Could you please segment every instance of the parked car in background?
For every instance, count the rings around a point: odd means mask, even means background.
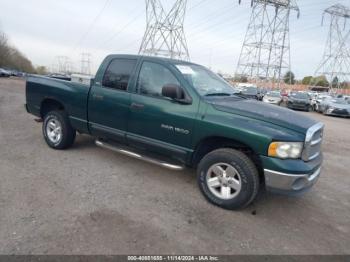
[[[282,97],[280,93],[281,92],[275,91],[271,91],[269,92],[264,96],[263,101],[265,103],[273,104],[277,105],[281,105],[282,101]]]
[[[12,76],[18,77],[22,77],[26,74],[17,70],[12,70],[11,73]]]
[[[10,77],[11,76],[10,72],[7,71],[7,70],[0,68],[0,77]]]
[[[343,98],[335,98],[325,101],[326,102],[322,103],[321,112],[325,115],[339,116],[346,117],[350,117],[350,101],[348,101]]]
[[[315,102],[313,106],[314,111],[318,112],[322,112],[322,108],[324,108],[325,104],[330,100],[334,98],[330,95],[326,94],[320,94],[316,97]]]
[[[282,101],[286,103],[288,100],[288,96],[289,94],[287,90],[283,90],[280,92],[282,99]]]
[[[313,111],[316,111],[316,107],[317,101],[319,94],[315,92],[316,93],[311,93],[310,97],[311,101],[310,104],[311,102],[311,107]]]
[[[288,98],[287,107],[291,109],[295,109],[299,110],[310,111],[311,107],[311,103],[310,98],[308,94],[304,92],[291,92]]]
[[[244,97],[248,99],[252,99],[259,100],[258,88],[255,86],[246,86],[241,88],[239,94]]]
[[[259,101],[262,101],[264,97],[268,91],[266,88],[258,88],[258,92],[257,96]]]
[[[7,70],[10,72],[11,76],[17,76],[18,75],[18,71],[16,70]]]

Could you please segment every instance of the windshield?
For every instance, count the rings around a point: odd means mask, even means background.
[[[204,67],[198,65],[186,64],[180,64],[176,65],[177,69],[181,72],[184,77],[198,92],[202,96],[216,96],[214,95],[220,96],[227,95],[227,96],[231,95],[236,92],[234,88],[228,83],[220,77],[214,73]]]
[[[300,99],[309,99],[309,98],[308,94],[304,93],[292,93],[289,95],[293,98]]]
[[[278,92],[269,92],[265,95],[267,96],[272,97],[280,97],[280,93]]]

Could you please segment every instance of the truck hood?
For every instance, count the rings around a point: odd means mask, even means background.
[[[305,134],[308,129],[312,126],[317,123],[316,121],[304,116],[301,114],[288,109],[271,105],[257,101],[244,99],[238,99],[234,97],[221,98],[211,98],[207,100],[215,109],[221,111],[239,115],[266,122],[289,129]]]

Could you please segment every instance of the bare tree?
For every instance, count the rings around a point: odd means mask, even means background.
[[[17,48],[13,47],[10,45],[7,37],[6,34],[1,31],[0,32],[0,67],[2,67],[24,71],[29,73],[33,73],[36,71],[35,70],[30,60],[21,53]]]
[[[0,67],[2,67],[9,63],[10,53],[10,49],[8,44],[8,40],[6,36],[3,32],[0,31]]]

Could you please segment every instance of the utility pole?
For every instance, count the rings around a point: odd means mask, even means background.
[[[320,76],[325,76],[329,83],[330,91],[334,88],[340,88],[342,82],[350,82],[350,27],[347,20],[350,18],[350,9],[343,5],[337,4],[325,9],[322,19],[322,25],[326,15],[330,15],[330,23],[329,30],[324,53],[322,60],[315,73],[315,77]]]
[[[186,12],[187,0],[176,0],[176,1],[168,13],[166,13],[160,1],[161,0],[146,0],[146,16],[147,24],[146,29],[139,51],[141,55],[166,57],[174,59],[186,60],[186,61],[190,60],[187,44],[184,31],[184,21]]]
[[[89,53],[81,53],[81,74],[90,75],[91,75],[91,54]]]
[[[276,83],[280,86],[282,74],[291,69],[290,60],[289,18],[292,10],[297,12],[299,17],[300,11],[295,0],[251,0],[252,11],[249,24],[247,30],[236,71],[236,77],[247,77],[249,80],[257,82],[269,82]]]

